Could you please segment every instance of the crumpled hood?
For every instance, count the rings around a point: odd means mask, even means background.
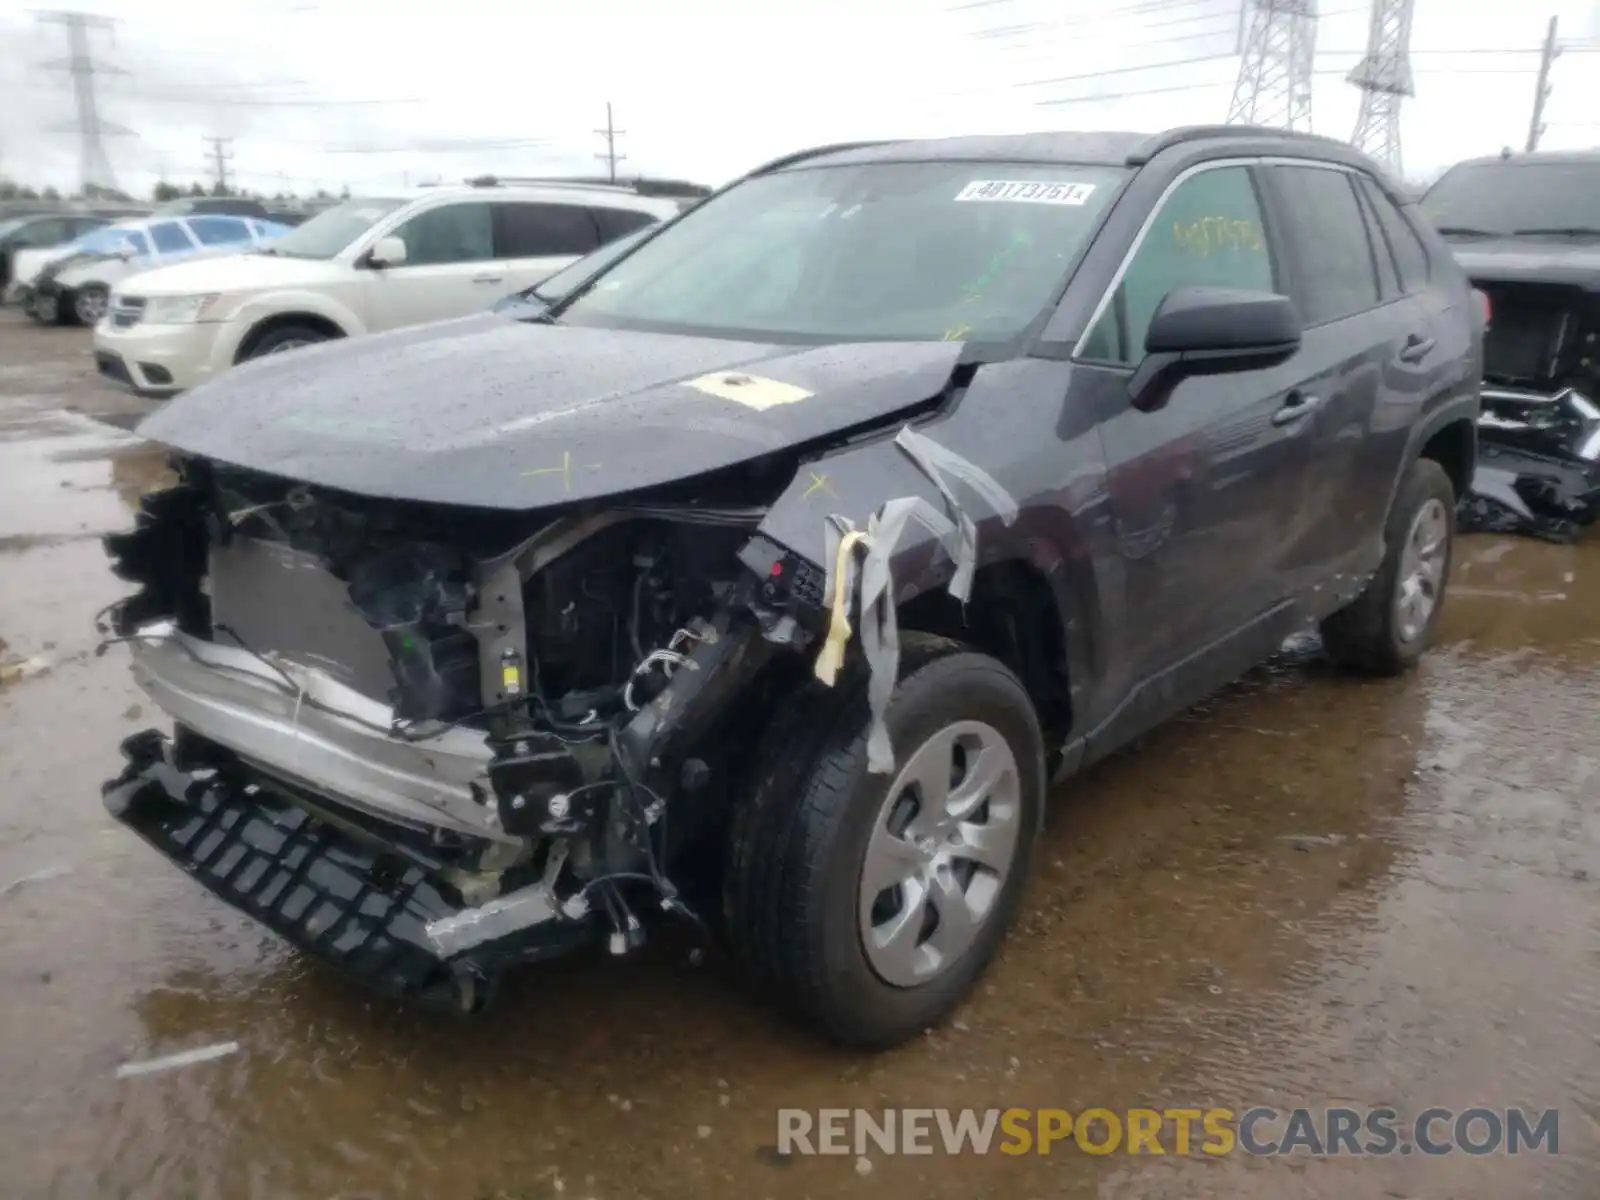
[[[1567,239],[1506,238],[1502,239],[1452,242],[1451,247],[1457,261],[1470,278],[1506,282],[1539,282],[1583,286],[1600,284],[1600,243]]]
[[[141,423],[138,433],[181,451],[295,480],[377,497],[511,509],[527,509],[607,496],[699,475],[898,414],[941,393],[964,347],[958,342],[847,343],[820,347],[790,347],[710,338],[523,323],[484,314],[295,350],[244,364],[172,401]]]

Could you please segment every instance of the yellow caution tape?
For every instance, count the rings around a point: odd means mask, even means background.
[[[832,687],[842,666],[846,647],[852,635],[849,613],[848,587],[850,555],[855,546],[866,539],[863,531],[853,530],[843,535],[838,546],[834,568],[835,578],[828,635],[815,660],[814,673],[816,678],[827,686]]]

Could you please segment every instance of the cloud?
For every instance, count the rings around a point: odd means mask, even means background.
[[[208,136],[231,137],[236,178],[256,188],[377,187],[486,172],[534,174],[599,170],[606,102],[613,105],[624,169],[720,182],[764,159],[804,145],[857,138],[1056,128],[1148,129],[1225,117],[1237,69],[1238,0],[998,1],[958,9],[959,0],[595,0],[587,5],[532,4],[525,0],[402,0],[380,7],[367,0],[221,0],[211,5],[84,0],[119,23],[114,34],[95,34],[95,52],[128,72],[103,81],[102,114],[135,132],[107,143],[120,183],[143,192],[161,175],[184,180],[206,176]],[[1500,0],[1418,0],[1413,38],[1419,95],[1406,102],[1403,129],[1407,166],[1420,175],[1524,139],[1546,10],[1516,9]],[[39,182],[76,184],[77,139],[46,127],[74,119],[68,78],[34,65],[65,53],[65,36],[24,13],[0,17],[0,90],[16,101],[0,107],[0,171]],[[1360,96],[1342,78],[1365,48],[1366,0],[1321,0],[1314,116],[1319,131],[1346,137],[1353,128]],[[1556,64],[1547,145],[1587,144],[1596,97],[1586,54],[1573,52]],[[1600,34],[1591,0],[1555,0],[1569,36]],[[1521,54],[1449,54],[1442,51],[1507,48]]]

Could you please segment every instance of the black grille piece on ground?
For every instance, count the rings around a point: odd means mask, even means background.
[[[172,765],[167,751],[172,742],[158,731],[150,729],[123,742],[126,770],[101,788],[108,811],[223,901],[266,925],[288,941],[383,994],[446,1009],[481,1010],[506,966],[566,950],[583,927],[574,923],[546,932],[540,945],[484,945],[445,961],[439,958],[424,932],[428,922],[459,912],[463,906],[444,893],[421,866],[398,854],[387,853],[275,795],[270,787],[241,784],[220,773],[205,778]]]

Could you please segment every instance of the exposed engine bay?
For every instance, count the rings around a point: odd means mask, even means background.
[[[1474,282],[1489,299],[1490,317],[1484,344],[1483,412],[1479,420],[1480,459],[1470,492],[1461,500],[1459,517],[1461,529],[1524,534],[1556,542],[1572,541],[1600,515],[1600,402],[1600,351],[1596,351],[1600,312],[1583,289],[1555,284]]]
[[[360,498],[188,458],[176,487],[146,497],[134,531],[105,539],[117,573],[140,590],[108,611],[107,634],[132,646],[134,678],[176,722],[175,737],[148,730],[125,742],[126,771],[106,788],[113,812],[232,903],[388,992],[479,1008],[503,965],[559,952],[601,931],[619,953],[641,941],[644,928],[626,895],[650,894],[662,909],[696,917],[672,876],[681,853],[715,820],[719,805],[695,803],[726,784],[744,741],[736,732],[779,647],[803,648],[823,623],[821,575],[754,532],[764,510],[699,489],[702,503],[637,503],[544,517]]]

